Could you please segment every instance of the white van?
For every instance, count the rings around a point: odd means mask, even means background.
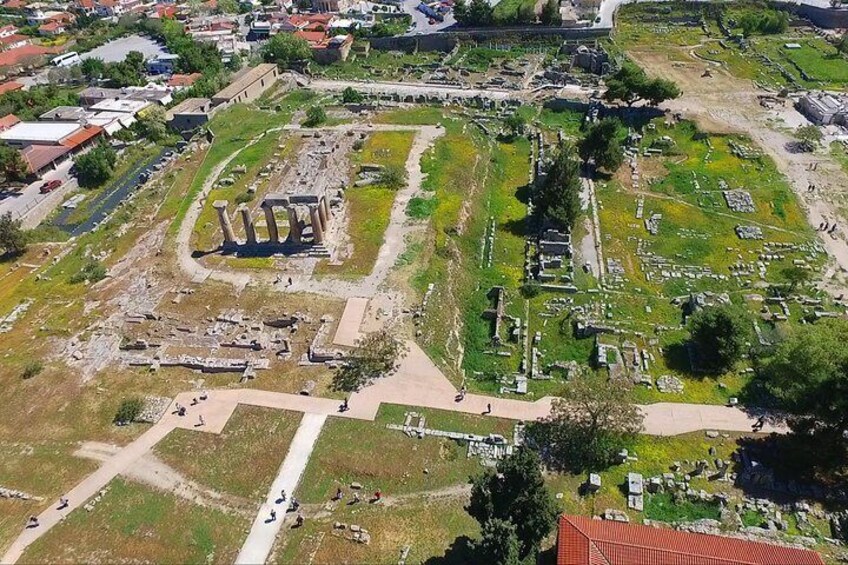
[[[61,67],[68,67],[83,63],[82,60],[77,52],[69,52],[58,56],[52,59],[51,62],[54,66]]]

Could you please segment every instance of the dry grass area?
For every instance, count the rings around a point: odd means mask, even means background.
[[[424,563],[432,559],[449,563],[468,563],[469,554],[464,551],[463,535],[472,538],[477,536],[479,526],[464,510],[465,496],[439,498],[421,494],[391,505],[374,505],[363,503],[351,506],[343,505],[331,511],[308,517],[302,528],[290,529],[278,539],[278,545],[270,561],[278,564],[305,563],[397,563],[403,548],[410,548],[406,563]],[[361,526],[370,533],[371,543],[365,546],[352,540],[350,531],[334,529],[335,521]]]
[[[285,456],[301,418],[301,414],[273,409],[239,405],[220,435],[182,429],[176,429],[154,448],[155,453],[169,465],[189,478],[215,490],[260,502],[264,497]]]
[[[31,546],[21,560],[28,563],[221,563],[233,561],[250,526],[250,518],[198,506],[172,495],[117,479],[110,483],[108,492],[90,513],[80,508]]]

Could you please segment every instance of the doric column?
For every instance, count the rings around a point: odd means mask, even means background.
[[[273,206],[263,203],[262,207],[265,215],[269,238],[269,242],[274,244],[279,243],[279,234],[273,209]]]
[[[251,245],[255,245],[257,242],[256,234],[250,210],[246,204],[243,203],[239,205],[237,210],[241,215],[246,235],[247,244]]]
[[[317,206],[313,204],[310,208],[311,221],[314,241],[315,244],[322,244],[324,240],[324,233],[319,211]]]
[[[319,204],[319,212],[322,222],[322,227],[326,230],[328,226],[329,216],[330,218],[329,209],[327,203],[326,196],[320,199]]]
[[[302,231],[296,208],[297,207],[290,205],[287,208],[290,229],[289,234],[289,239],[293,242],[299,244],[302,242]]]
[[[223,233],[225,245],[235,243],[235,236],[227,211],[228,202],[225,200],[218,200],[213,202],[213,207],[217,210],[220,225]]]

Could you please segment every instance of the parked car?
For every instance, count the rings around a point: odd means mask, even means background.
[[[51,192],[59,188],[62,184],[61,180],[56,179],[48,181],[42,184],[39,190],[41,194],[46,194]]]

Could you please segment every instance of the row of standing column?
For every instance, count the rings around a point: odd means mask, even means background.
[[[329,209],[325,198],[321,198],[318,204],[309,206],[313,237],[316,244],[322,244],[329,219]],[[214,201],[213,206],[217,212],[220,225],[223,233],[225,245],[232,245],[236,243],[235,233],[227,211],[228,202],[224,200]],[[245,231],[247,243],[252,245],[257,243],[256,231],[249,207],[245,204],[240,204],[236,211],[241,215]],[[295,206],[288,206],[287,211],[290,228],[289,237],[294,243],[302,243],[302,229]],[[270,243],[280,243],[279,231],[274,214],[273,206],[263,204],[262,208],[265,215]]]

